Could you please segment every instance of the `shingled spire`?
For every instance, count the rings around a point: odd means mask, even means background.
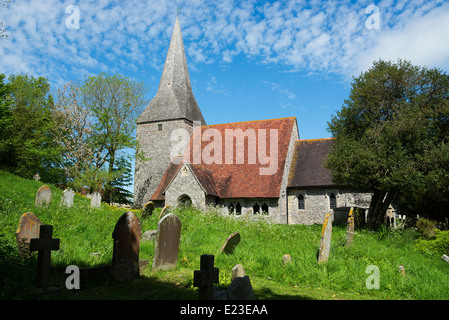
[[[190,121],[201,121],[202,125],[206,125],[204,119],[193,94],[189,74],[180,25],[177,17],[175,24],[163,71],[158,90],[155,96],[137,120],[137,124],[164,121],[178,119],[186,119]]]

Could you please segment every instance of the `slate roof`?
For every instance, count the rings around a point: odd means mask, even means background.
[[[297,140],[295,143],[295,150],[290,171],[289,178],[288,187],[302,187],[333,186],[337,185],[332,180],[331,172],[327,169],[323,167],[323,162],[329,153],[333,143],[332,137],[327,139]]]
[[[204,158],[199,164],[192,151],[200,151],[203,155],[206,148],[206,153],[210,154],[212,146],[216,142],[212,139],[201,143],[201,150],[196,142],[195,133],[191,136],[190,144],[183,157],[183,161],[188,163],[206,194],[213,195],[223,198],[279,198],[280,191],[289,144],[292,132],[296,127],[296,117],[287,118],[230,123],[197,127],[196,130],[200,130],[203,137],[206,129],[210,133],[223,138],[220,145],[217,141],[217,146],[222,146],[221,163],[204,163]],[[260,168],[268,168],[271,164],[263,164],[259,162],[261,155],[270,156],[272,151],[270,139],[276,136],[270,130],[277,132],[277,145],[278,149],[276,170],[270,175],[260,175]],[[163,200],[165,191],[178,172],[181,166],[171,163],[164,175],[160,184],[153,195],[151,200]],[[256,150],[263,145],[259,137],[258,132],[266,132],[265,139],[266,152],[257,155],[255,163],[250,163],[248,156],[248,148],[252,147]],[[236,134],[236,139],[232,139],[233,153],[232,161],[226,158],[226,141],[231,140],[226,138],[226,131]],[[244,160],[242,164],[237,163],[237,138],[241,138],[244,142]]]
[[[160,122],[165,120],[182,119],[187,119],[191,121],[200,121],[204,126],[205,122],[192,91],[190,79],[180,26],[178,17],[175,24],[162,75],[157,93],[146,108],[138,118],[137,123]]]

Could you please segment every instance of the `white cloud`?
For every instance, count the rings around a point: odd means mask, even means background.
[[[230,63],[240,54],[256,57],[260,61],[288,66],[294,71],[336,73],[348,77],[368,68],[374,60],[405,58],[416,64],[449,68],[449,4],[441,0],[428,1],[420,0],[381,1],[375,4],[380,8],[381,30],[369,30],[364,26],[368,16],[365,11],[371,0],[358,1],[352,4],[342,0],[329,2],[318,0],[306,2],[297,0],[271,2],[226,0],[220,1],[170,1],[166,0],[141,2],[127,1],[83,1],[78,4],[80,11],[80,29],[66,29],[65,22],[69,15],[64,10],[74,2],[67,0],[29,0],[11,2],[9,8],[0,10],[0,14],[8,29],[9,40],[0,40],[0,72],[11,73],[24,72],[58,79],[80,77],[86,72],[122,70],[127,64],[133,71],[149,67],[161,69],[172,30],[177,8],[181,8],[180,20],[189,63]]]

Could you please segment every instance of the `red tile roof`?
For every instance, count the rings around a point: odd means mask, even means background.
[[[328,138],[326,139],[300,140],[295,141],[295,150],[292,161],[289,177],[288,187],[301,187],[324,186],[334,186],[335,184],[332,180],[331,172],[327,169],[323,167],[323,163],[331,149],[333,142],[333,138]]]
[[[197,127],[191,138],[189,147],[184,155],[183,161],[189,163],[198,181],[207,194],[218,196],[222,198],[279,198],[280,190],[288,148],[291,137],[292,131],[296,125],[296,117],[287,118],[230,123]],[[163,200],[165,191],[178,171],[181,165],[170,164],[151,200]],[[273,154],[273,163],[264,160]],[[203,140],[200,149],[199,129]],[[269,174],[262,172],[271,167]],[[237,143],[238,139],[243,139],[243,144]],[[239,145],[243,148],[236,152]],[[275,153],[277,144],[277,162]],[[203,157],[199,157],[202,153]]]

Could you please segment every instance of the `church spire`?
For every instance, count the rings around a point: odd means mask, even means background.
[[[162,121],[178,119],[186,119],[192,121],[201,121],[202,125],[206,125],[204,119],[193,94],[190,79],[179,21],[177,16],[171,40],[166,59],[158,90],[155,96],[137,120],[137,123],[141,123]]]

